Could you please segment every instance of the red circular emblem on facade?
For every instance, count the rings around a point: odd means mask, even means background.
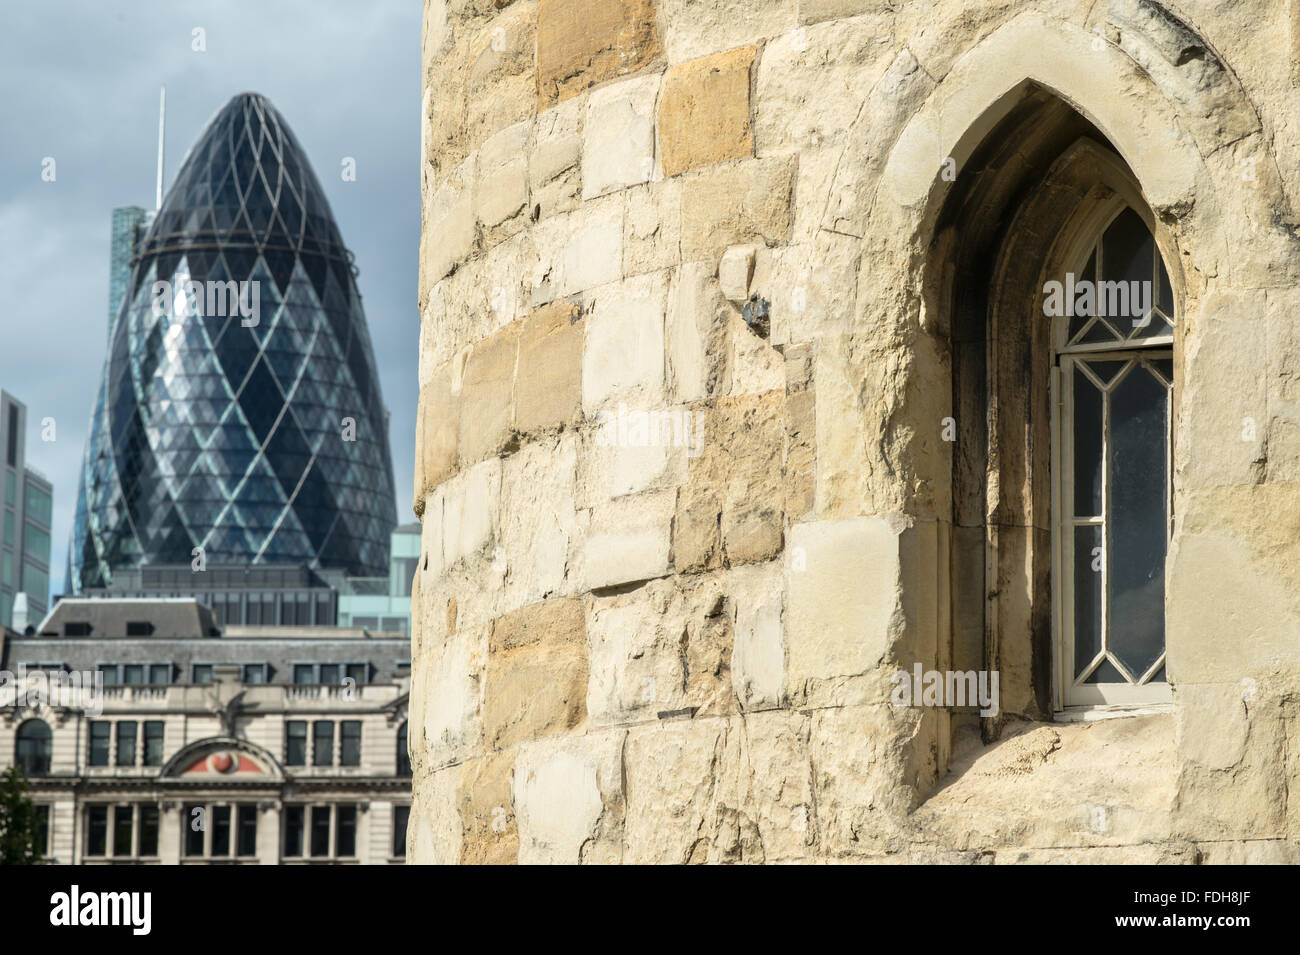
[[[229,753],[221,752],[216,753],[209,757],[208,763],[211,770],[218,773],[228,773],[235,767],[235,761]]]

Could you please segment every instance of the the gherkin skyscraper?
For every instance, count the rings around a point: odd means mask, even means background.
[[[390,533],[396,522],[386,415],[353,267],[319,182],[288,125],[264,97],[247,93],[234,97],[204,128],[137,249],[116,321],[111,325],[104,375],[92,415],[71,546],[69,584],[76,590],[110,585],[115,570],[153,563],[189,563],[196,547],[214,564],[300,564],[363,576],[386,576]]]

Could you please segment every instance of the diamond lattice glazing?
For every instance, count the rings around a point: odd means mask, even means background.
[[[145,563],[190,561],[193,547],[202,546],[209,563],[303,563],[369,577],[387,574],[389,535],[396,522],[386,415],[353,268],[321,188],[300,145],[278,112],[259,94],[240,94],[212,119],[187,157],[158,214],[142,240],[108,347],[104,376],[91,421],[71,548],[71,585],[76,589],[109,584],[113,569]],[[183,293],[188,282],[256,282],[260,315],[252,326],[219,295],[194,302]],[[164,308],[155,308],[154,283],[163,280],[174,290]]]

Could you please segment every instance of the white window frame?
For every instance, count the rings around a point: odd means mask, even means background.
[[[1174,333],[1122,341],[1068,345],[1070,315],[1054,318],[1050,389],[1051,417],[1051,485],[1053,692],[1058,713],[1112,707],[1126,708],[1170,705],[1173,691],[1169,682],[1128,684],[1074,684],[1074,563],[1073,530],[1077,520],[1066,502],[1073,502],[1073,367],[1078,360],[1096,360],[1173,358]],[[1099,207],[1080,225],[1062,261],[1077,274],[1081,273],[1109,225],[1129,207],[1140,215],[1155,238],[1151,220],[1137,191],[1121,190],[1113,199]],[[1167,535],[1172,536],[1173,516],[1172,455],[1174,382],[1170,380],[1166,427],[1166,505]],[[1166,651],[1148,673],[1154,674],[1167,664],[1168,652],[1166,628]],[[1103,629],[1108,624],[1107,593],[1103,587]],[[1103,501],[1108,502],[1108,475],[1103,464]],[[1158,260],[1163,256],[1158,243],[1153,241],[1154,253]],[[1109,421],[1104,418],[1103,433],[1109,441]],[[1103,630],[1103,648],[1110,636]]]

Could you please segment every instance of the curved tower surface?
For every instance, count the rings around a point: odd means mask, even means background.
[[[138,248],[125,294],[110,333],[104,371],[90,426],[71,545],[69,585],[76,590],[109,585],[115,570],[144,564],[190,562],[197,546],[215,564],[305,564],[369,577],[386,575],[390,533],[396,521],[386,414],[351,258],[304,152],[283,118],[263,96],[247,93],[236,96],[208,122]]]

